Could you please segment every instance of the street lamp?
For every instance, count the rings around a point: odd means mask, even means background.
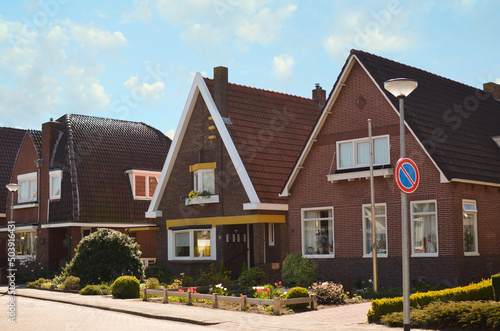
[[[19,189],[20,185],[18,184],[12,183],[10,183],[6,185],[6,187],[11,193],[11,219],[9,223],[11,224],[14,223],[13,220],[13,214],[14,196],[14,192],[15,192]]]
[[[408,221],[407,198],[407,194],[401,191],[402,228],[402,255],[403,289],[403,325],[405,331],[410,330],[410,284],[409,261],[408,238]],[[406,157],[405,140],[404,99],[417,88],[418,82],[412,79],[404,78],[396,78],[384,82],[384,88],[399,99],[400,117],[400,153],[401,158]]]

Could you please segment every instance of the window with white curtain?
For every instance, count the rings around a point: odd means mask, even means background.
[[[463,218],[463,225],[464,247],[464,255],[478,255],[477,234],[477,212],[476,201],[470,200],[462,200]]]
[[[369,139],[367,138],[366,138],[337,142],[337,148],[338,152],[337,165],[337,169],[363,167],[369,165],[370,158],[369,149]],[[373,137],[374,161],[374,165],[382,165],[390,163],[389,150],[389,138],[388,134],[383,136],[379,136]]]
[[[32,173],[24,174],[17,177],[19,185],[20,185],[18,193],[18,203],[33,202],[37,201],[37,172]]]
[[[438,238],[437,215],[437,203],[434,199],[433,201],[417,201],[411,202],[412,235],[412,251],[414,256],[438,256]]]
[[[334,257],[334,239],[333,216],[333,207],[327,208],[302,209],[302,245],[303,255],[307,257]]]
[[[376,230],[377,246],[377,257],[387,257],[387,237],[386,214],[386,204],[376,204],[375,207]],[[372,219],[371,204],[367,204],[362,206],[363,210],[363,237],[364,257],[371,257],[372,255],[373,244],[372,227]]]

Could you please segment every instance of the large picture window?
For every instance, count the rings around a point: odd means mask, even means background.
[[[18,176],[19,189],[18,194],[18,203],[33,202],[37,201],[37,172],[25,174]]]
[[[188,260],[203,259],[208,260],[216,258],[215,251],[215,228],[204,229],[189,229],[169,230],[169,260]]]
[[[386,214],[386,204],[376,204],[375,207],[376,229],[377,247],[377,257],[387,257],[387,237]],[[363,241],[364,257],[371,257],[372,255],[373,244],[372,225],[372,218],[371,205],[363,205]]]
[[[464,255],[478,255],[477,234],[477,214],[476,201],[468,200],[463,200],[462,204],[463,214],[463,225],[464,247]]]
[[[302,209],[302,251],[304,256],[311,257],[334,257],[334,238],[333,215],[333,208],[312,209]]]
[[[337,162],[337,168],[340,169],[362,167],[369,166],[369,139],[366,138],[351,140],[337,142],[337,149],[338,153]],[[390,163],[389,152],[389,138],[388,134],[383,136],[378,136],[373,138],[374,152],[374,165],[382,165]]]
[[[412,243],[413,255],[417,256],[421,255],[424,256],[438,256],[438,237],[437,214],[437,205],[436,201],[417,201],[415,202],[411,202],[412,235]]]

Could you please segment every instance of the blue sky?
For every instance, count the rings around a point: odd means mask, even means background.
[[[500,2],[467,0],[447,1],[339,1],[325,0],[281,1],[251,0],[144,0],[126,1],[27,0],[23,1],[3,1],[0,8],[0,126],[40,129],[42,123],[67,113],[73,113],[145,122],[172,136],[176,128],[196,71],[212,78],[214,66],[223,65],[229,67],[229,82],[302,96],[310,98],[315,83],[320,83],[329,93],[344,63],[351,48],[360,49],[438,74],[477,87],[488,81],[500,82],[500,45],[498,41]]]

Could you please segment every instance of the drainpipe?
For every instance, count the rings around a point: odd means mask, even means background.
[[[41,170],[43,163],[43,158],[42,158],[34,160],[37,168],[37,192],[38,212],[38,216],[37,227],[40,223],[41,215]]]

